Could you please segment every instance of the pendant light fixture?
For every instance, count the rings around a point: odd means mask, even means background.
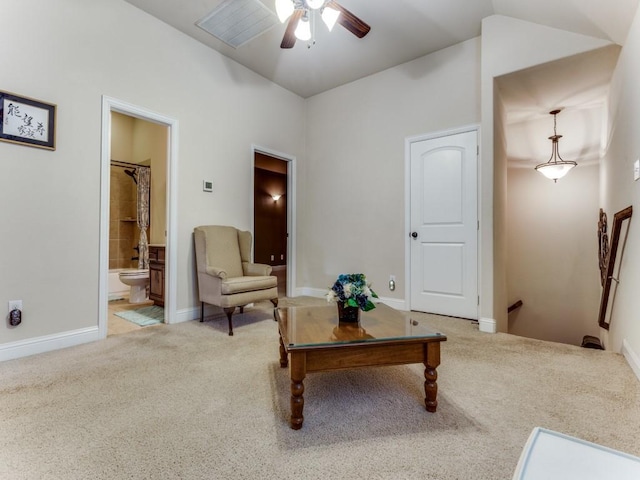
[[[551,156],[548,162],[540,164],[535,167],[535,170],[543,174],[544,176],[557,182],[557,180],[565,176],[573,167],[577,166],[576,161],[566,161],[561,158],[558,147],[558,142],[562,135],[558,135],[556,131],[556,116],[562,111],[558,109],[549,112],[554,118],[554,136],[548,137],[552,142],[552,151]]]

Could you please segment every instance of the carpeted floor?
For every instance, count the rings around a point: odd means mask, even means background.
[[[234,317],[234,338],[227,335],[226,318],[164,326],[111,337],[107,340],[0,364],[0,479],[324,479],[511,479],[518,457],[533,427],[542,426],[640,456],[640,384],[621,355],[501,334],[482,334],[469,321],[414,313],[448,336],[442,347],[442,364],[439,368],[439,409],[434,415],[424,411],[423,366],[417,365],[310,374],[305,381],[305,424],[300,432],[289,429],[289,380],[287,370],[279,367],[277,327],[266,303]],[[321,299],[281,299],[281,303],[325,304]]]

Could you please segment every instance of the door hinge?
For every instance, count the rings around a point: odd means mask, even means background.
[[[478,219],[477,224],[477,229],[479,232],[480,228],[480,223]]]
[[[479,307],[480,303],[480,298],[478,295],[477,300],[477,304]]]
[[[479,149],[479,145],[477,145],[477,155],[478,157],[480,152]]]

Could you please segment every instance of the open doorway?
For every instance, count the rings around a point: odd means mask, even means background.
[[[295,238],[293,234],[294,230],[292,223],[294,216],[292,212],[295,206],[294,199],[294,162],[292,158],[270,152],[263,149],[254,148],[253,189],[253,217],[254,261],[272,266],[272,275],[278,276],[278,297],[293,296],[293,266]]]
[[[166,194],[167,144],[168,126],[116,112],[111,112],[111,140],[109,215],[109,263],[107,335],[126,333],[164,322],[164,275],[166,216]]]
[[[175,256],[175,184],[177,121],[107,97],[103,97],[101,206],[99,319],[98,324],[101,338],[114,331],[109,326],[110,301],[122,299],[122,308],[117,311],[138,311],[165,323],[174,323],[176,317]],[[122,279],[123,272],[144,276],[144,286],[133,285],[130,278]],[[147,320],[138,318],[139,323],[132,323],[132,329],[124,328],[121,332],[139,328]],[[114,288],[120,290],[121,296]]]

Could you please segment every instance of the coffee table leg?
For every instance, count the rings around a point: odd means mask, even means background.
[[[279,339],[280,343],[280,366],[283,368],[288,366],[288,357],[282,338],[281,334]]]
[[[438,342],[424,344],[424,350],[425,380],[424,384],[425,394],[425,402],[426,410],[430,412],[436,412],[438,403],[437,400],[437,374],[436,369],[440,362],[440,343]]]
[[[291,413],[290,424],[291,428],[296,430],[301,428],[304,420],[303,414],[304,400],[303,394],[304,390],[303,380],[304,380],[306,373],[306,355],[302,353],[291,352],[291,366],[290,370],[291,382]]]

